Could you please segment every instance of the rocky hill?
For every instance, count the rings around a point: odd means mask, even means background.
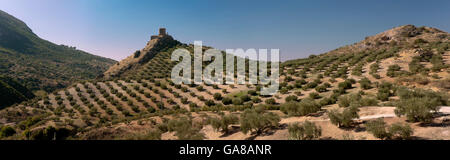
[[[168,49],[176,46],[182,44],[175,40],[174,40],[172,36],[161,33],[157,38],[151,39],[143,49],[137,51],[133,54],[117,63],[109,68],[104,74],[105,78],[110,79],[110,78],[119,77],[131,74],[130,72],[132,72],[136,70],[140,70],[143,65],[147,64],[151,60],[159,53]]]

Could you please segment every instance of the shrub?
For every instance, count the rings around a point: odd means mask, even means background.
[[[72,135],[74,133],[70,130],[65,128],[54,128],[53,126],[49,126],[46,128],[32,131],[28,130],[25,130],[24,133],[25,137],[30,140],[63,140]]]
[[[291,76],[287,76],[284,80],[286,82],[290,82],[295,80],[291,77]]]
[[[213,96],[215,100],[222,100],[222,95],[219,93],[215,93]]]
[[[347,89],[351,89],[352,87],[352,83],[351,82],[346,80],[347,81],[341,82],[339,83],[338,86],[341,90],[341,88],[345,90]]]
[[[355,118],[359,118],[358,111],[360,110],[356,107],[347,107],[349,108],[345,108],[343,112],[339,112],[338,110],[331,110],[328,115],[332,124],[336,125],[339,127],[349,127],[352,125],[354,117]]]
[[[315,82],[308,82],[310,83],[306,84],[305,88],[306,87],[305,89],[308,89],[317,87],[319,85]]]
[[[390,126],[386,125],[386,124],[382,118],[378,118],[380,119],[373,120],[366,123],[366,128],[368,132],[373,134],[376,138],[385,139],[409,139],[413,133],[413,129],[407,124],[395,123]]]
[[[397,72],[401,71],[401,67],[399,65],[395,64],[396,65],[392,65],[388,67],[387,73],[386,75],[390,77],[395,77],[399,75],[399,73]]]
[[[203,86],[198,86],[195,88],[199,91],[204,91],[204,90]]]
[[[147,111],[150,113],[155,113],[156,111],[156,109],[150,106],[150,107],[147,108]]]
[[[360,106],[355,104],[359,104],[359,102],[361,98],[362,97],[358,94],[351,94],[349,95],[344,95],[339,97],[338,99],[338,103],[340,107],[349,107],[352,103],[356,103],[354,104],[358,107]]]
[[[414,132],[412,128],[407,124],[402,125],[401,123],[395,123],[391,125],[389,129],[389,132],[391,136],[402,139],[410,139],[410,138],[413,133]]]
[[[298,101],[298,97],[293,95],[289,95],[291,96],[287,96],[285,99],[286,102],[297,101]]]
[[[397,116],[405,115],[409,121],[418,122],[424,122],[426,123],[431,121],[433,117],[433,112],[437,112],[439,110],[439,106],[444,105],[448,105],[449,103],[447,94],[437,93],[432,91],[422,90],[423,89],[410,90],[403,87],[397,89],[397,95],[400,97],[400,101],[396,104],[396,108],[395,112]]]
[[[233,105],[242,105],[243,103],[243,101],[242,100],[238,98],[234,98],[232,101]]]
[[[245,94],[246,95],[242,95],[240,98],[243,102],[247,102],[251,100],[251,97],[249,95]]]
[[[324,85],[320,85],[316,87],[315,90],[320,93],[325,92],[327,91],[327,87]]]
[[[3,138],[11,136],[15,134],[16,132],[12,127],[8,126],[2,126],[4,127],[0,127],[0,138]]]
[[[228,133],[229,131],[229,125],[236,124],[238,121],[238,117],[231,114],[229,115],[223,115],[219,118],[209,118],[207,123],[211,125],[212,125],[213,129],[215,129],[217,131],[221,131],[225,133]]]
[[[225,105],[228,105],[233,103],[233,100],[231,98],[225,97],[222,99],[222,103]]]
[[[316,103],[313,99],[305,98],[307,99],[304,99],[300,102],[290,102],[282,104],[280,109],[281,109],[282,112],[289,115],[290,116],[303,116],[320,111],[321,107],[321,106]]]
[[[389,97],[391,97],[393,93],[391,92],[392,86],[392,84],[387,82],[383,82],[378,88],[377,98],[382,101],[388,101],[389,99]]]
[[[256,96],[257,95],[257,91],[253,90],[249,90],[248,93],[248,94],[252,96]]]
[[[316,139],[320,137],[322,132],[320,127],[317,127],[314,123],[307,121],[305,121],[305,122],[301,124],[299,123],[290,124],[288,128],[289,135],[289,139],[292,140],[311,140]]]
[[[285,87],[281,88],[281,90],[279,92],[282,94],[286,94],[290,91]]]
[[[265,103],[271,105],[272,105],[276,104],[276,100],[274,98],[270,98],[270,99],[265,100]]]
[[[198,107],[196,103],[190,103],[189,105],[190,109],[194,109]]]
[[[163,102],[159,102],[155,104],[157,105],[157,107],[162,110],[165,109],[164,103]]]
[[[274,113],[270,112],[265,112],[265,110],[261,107],[254,109],[247,109],[241,114],[240,119],[240,124],[241,130],[245,135],[249,132],[254,132],[258,135],[264,132],[265,129],[273,127],[278,127],[280,119],[280,117]]]
[[[372,88],[371,83],[371,81],[367,78],[365,77],[363,78],[359,81],[361,88],[367,90],[365,89],[369,89]]]
[[[320,97],[319,93],[315,92],[311,92],[309,95],[310,98],[313,99],[319,99]]]
[[[363,106],[377,106],[379,102],[377,102],[379,101],[373,98],[369,98],[365,97],[366,98],[362,98],[359,102],[360,105]]]
[[[366,128],[367,131],[372,134],[377,138],[383,139],[391,137],[391,135],[387,132],[386,128],[386,124],[383,120],[382,118],[378,118],[380,119],[370,121],[365,124]]]
[[[404,99],[399,101],[396,106],[395,112],[397,116],[399,116],[406,115],[406,116],[409,121],[416,122],[424,122],[426,123],[431,122],[432,118],[433,120],[433,115],[432,110],[437,110],[438,108],[438,103],[436,99],[424,98],[413,98],[409,99]]]
[[[195,125],[192,121],[193,120],[183,117],[181,118],[169,120],[167,127],[168,131],[173,132],[175,132],[175,136],[177,136],[179,140],[200,140],[204,139],[204,136],[200,131],[201,128]]]
[[[261,99],[257,97],[253,97],[252,100],[253,103],[259,103],[263,101]]]
[[[214,101],[212,100],[207,100],[205,103],[205,105],[209,106],[213,106],[216,105]]]

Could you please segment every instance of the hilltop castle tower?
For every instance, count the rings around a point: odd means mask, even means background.
[[[166,28],[159,28],[159,35],[162,36],[166,35],[167,33],[166,32]]]
[[[168,35],[166,31],[166,28],[159,28],[159,35],[153,35],[151,36],[151,40],[166,36]]]

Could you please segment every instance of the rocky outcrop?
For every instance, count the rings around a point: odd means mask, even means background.
[[[124,74],[131,70],[134,70],[139,67],[146,63],[150,60],[157,54],[163,50],[169,48],[173,47],[179,44],[180,44],[180,42],[176,40],[174,40],[172,36],[168,35],[160,35],[155,38],[152,38],[143,49],[137,51],[133,54],[121,61],[109,68],[104,74],[104,78],[108,79],[116,77],[119,77]]]

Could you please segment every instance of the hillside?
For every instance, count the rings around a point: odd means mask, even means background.
[[[0,77],[0,102],[2,102],[0,105],[0,109],[11,105],[17,103],[21,102],[28,99],[34,98],[34,94],[25,87],[20,84],[14,80],[10,78],[4,77]]]
[[[192,52],[194,46],[179,43],[161,44],[161,49],[155,48],[161,39],[152,39],[146,47],[109,69],[105,74],[105,78],[92,81],[83,81],[65,89],[51,94],[40,100],[0,111],[1,122],[14,127],[19,134],[13,135],[10,139],[43,139],[48,126],[75,131],[70,137],[76,139],[302,139],[298,133],[307,121],[314,124],[308,126],[321,127],[321,133],[309,139],[450,139],[449,126],[450,103],[449,99],[450,81],[450,37],[448,33],[429,27],[418,27],[407,25],[394,28],[374,36],[368,37],[363,41],[319,55],[313,55],[308,58],[284,62],[280,68],[282,72],[279,92],[273,96],[259,95],[260,85],[175,85],[169,78],[171,69],[176,63],[170,61],[170,53],[177,48],[184,48]]]
[[[91,79],[98,77],[112,65],[116,62],[113,60],[93,55],[74,48],[62,45],[57,45],[40,38],[22,21],[0,10],[0,75],[17,79],[23,85],[33,91],[40,90],[44,90],[50,92],[60,88],[66,87],[75,81]]]

